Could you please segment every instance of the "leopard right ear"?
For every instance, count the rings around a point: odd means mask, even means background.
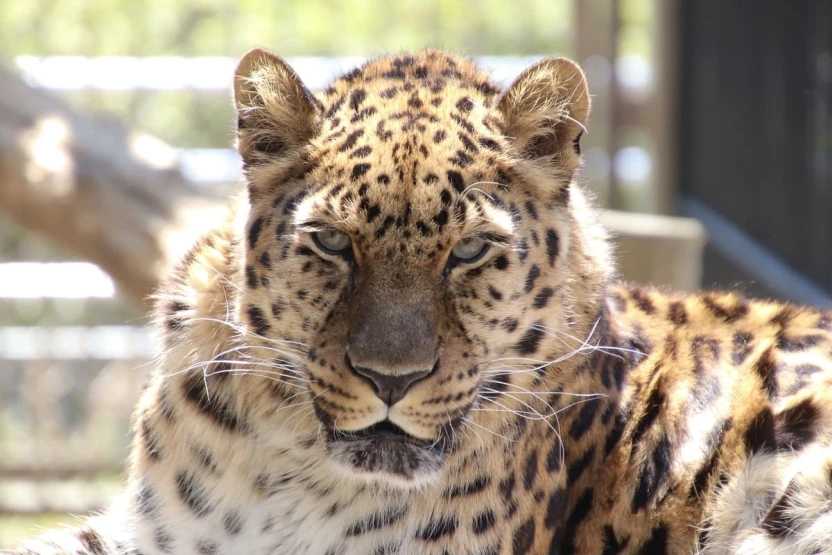
[[[565,58],[549,58],[531,66],[519,76],[501,99],[499,107],[503,114],[507,135],[513,138],[515,147],[526,157],[551,163],[570,178],[580,162],[580,139],[585,127],[590,109],[590,95],[583,72],[576,63]]]
[[[284,60],[266,49],[256,48],[246,53],[239,62],[234,76],[234,102],[237,113],[237,148],[247,166],[270,161],[289,154],[303,147],[317,134],[320,124],[321,105]]]

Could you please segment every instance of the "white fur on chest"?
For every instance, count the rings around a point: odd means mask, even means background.
[[[412,539],[422,523],[429,519],[437,505],[440,489],[432,487],[411,492],[382,490],[345,477],[317,453],[306,451],[300,458],[295,444],[291,454],[271,460],[267,470],[260,473],[243,467],[243,459],[238,457],[238,467],[225,468],[220,476],[196,474],[196,488],[204,504],[198,511],[185,500],[177,483],[177,474],[182,470],[171,467],[147,477],[155,509],[149,513],[134,507],[136,547],[145,555],[212,555],[235,554],[266,555],[292,554],[303,555],[365,555],[383,547],[383,553],[411,553],[415,547]]]

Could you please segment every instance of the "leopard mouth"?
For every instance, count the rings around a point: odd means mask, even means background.
[[[424,441],[410,435],[398,426],[386,419],[356,432],[348,432],[334,431],[333,434],[337,439],[356,440],[365,440],[398,441]]]
[[[396,480],[411,483],[438,472],[445,458],[445,442],[441,440],[429,441],[412,436],[388,420],[384,420],[361,430],[353,432],[331,430],[327,443],[328,454],[340,465],[355,473],[383,477],[391,477]]]

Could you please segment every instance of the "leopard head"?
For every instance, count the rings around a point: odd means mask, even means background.
[[[326,91],[315,97],[281,58],[259,48],[242,57],[235,80],[239,151],[244,161],[248,198],[242,234],[244,279],[236,317],[251,332],[248,340],[276,351],[279,365],[287,365],[285,393],[272,403],[299,406],[302,424],[316,430],[329,460],[349,475],[404,485],[421,483],[441,473],[445,460],[455,451],[475,449],[513,432],[517,412],[549,410],[543,398],[568,376],[568,358],[591,330],[605,280],[604,238],[592,227],[582,190],[571,183],[580,161],[580,139],[591,103],[583,74],[577,65],[563,58],[546,59],[528,68],[504,93],[469,61],[437,50],[374,60],[336,80]],[[276,348],[296,344],[291,357]]]

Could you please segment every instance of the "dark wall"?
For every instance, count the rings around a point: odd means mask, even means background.
[[[701,201],[732,222],[794,269],[827,290],[832,292],[832,0],[680,0],[680,171],[682,195]],[[728,286],[738,277],[712,259],[706,267],[706,280]]]

